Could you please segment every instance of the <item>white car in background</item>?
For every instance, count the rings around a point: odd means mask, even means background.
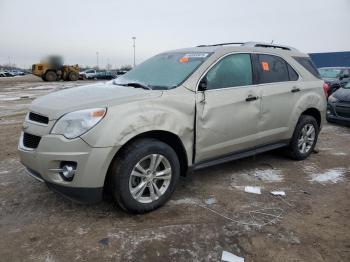
[[[79,73],[79,78],[82,79],[95,79],[97,75],[97,71],[93,69],[90,69],[86,70],[82,72]]]

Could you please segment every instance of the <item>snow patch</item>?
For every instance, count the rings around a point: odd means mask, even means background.
[[[55,85],[41,85],[43,86],[30,87],[27,89],[32,90],[49,90],[59,88],[59,86]]]
[[[183,198],[185,199],[173,200],[169,201],[169,204],[174,205],[181,205],[186,204],[190,205],[195,204],[199,204],[197,203],[201,202],[196,199],[190,198]]]
[[[328,183],[336,183],[342,181],[343,181],[346,171],[346,169],[342,168],[336,168],[334,169],[330,169],[323,173],[319,174],[312,174],[310,180],[308,181],[321,183],[323,184]]]
[[[332,155],[339,156],[346,156],[347,154],[348,153],[340,152],[336,152],[332,153]]]
[[[260,180],[267,182],[279,182],[283,181],[283,175],[282,175],[280,170],[276,169],[266,169],[264,170],[258,169],[252,174]]]

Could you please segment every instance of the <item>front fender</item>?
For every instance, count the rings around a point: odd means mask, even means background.
[[[193,93],[185,89],[180,87],[173,90],[165,91],[163,95],[159,97],[140,101],[136,101],[124,104],[114,106],[109,108],[106,117],[96,127],[82,137],[87,143],[94,147],[121,147],[133,138],[143,133],[151,131],[164,131],[169,132],[179,137],[185,148],[189,163],[192,158],[193,146],[194,118],[194,97]]]

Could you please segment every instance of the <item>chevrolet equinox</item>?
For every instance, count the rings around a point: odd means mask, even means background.
[[[314,148],[325,117],[326,101],[323,82],[308,56],[291,47],[260,43],[249,42],[207,45],[165,52],[152,57],[122,76],[109,82],[76,87],[49,94],[33,101],[25,118],[18,148],[21,161],[29,175],[45,183],[54,190],[77,201],[91,203],[101,200],[104,192],[109,192],[120,207],[131,213],[144,213],[158,208],[168,200],[173,192],[180,176],[199,169],[278,148],[286,147],[292,159],[302,160],[308,157]]]

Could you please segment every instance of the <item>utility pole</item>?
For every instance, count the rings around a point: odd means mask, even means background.
[[[135,40],[136,42],[136,37],[134,37],[136,36],[132,37],[133,43],[133,50],[134,54],[133,61],[133,67],[135,67],[136,63],[136,59],[135,55],[136,53],[135,48],[136,50]]]
[[[96,54],[97,60],[97,69],[99,69],[99,53],[97,50]]]

